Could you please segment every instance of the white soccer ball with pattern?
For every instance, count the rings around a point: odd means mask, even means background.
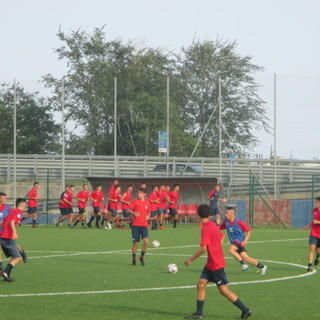
[[[178,266],[175,264],[169,264],[167,267],[167,271],[170,273],[176,273],[178,270]]]
[[[152,247],[154,248],[158,248],[160,246],[160,242],[158,240],[154,240],[152,243]]]

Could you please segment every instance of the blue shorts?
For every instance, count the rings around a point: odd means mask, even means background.
[[[100,211],[100,207],[93,207],[93,211],[95,215],[96,214],[100,213],[101,209]]]
[[[317,248],[320,248],[320,238],[315,237],[310,235],[309,240],[309,245],[316,245]]]
[[[132,241],[135,242],[139,242],[141,238],[142,239],[149,238],[149,232],[148,227],[140,226],[132,226]]]
[[[229,282],[224,271],[224,268],[218,269],[219,270],[210,271],[205,266],[201,274],[200,279],[204,279],[209,281],[207,282],[214,282],[218,287],[223,285],[227,285]]]
[[[27,213],[30,214],[37,213],[38,211],[38,207],[28,207]]]
[[[113,217],[118,215],[118,213],[116,209],[110,209],[111,214]]]
[[[170,216],[174,216],[177,215],[177,211],[176,208],[170,208],[169,211]]]
[[[7,239],[1,238],[3,239],[0,239],[2,250],[5,255],[9,258],[9,257],[16,258],[21,258],[21,255],[17,246],[15,242],[15,240]]]
[[[165,209],[159,208],[158,209],[158,214],[160,215],[161,214],[165,214]]]
[[[151,211],[150,214],[151,219],[152,218],[158,216],[159,212],[158,210],[154,211]]]
[[[220,214],[219,208],[216,208],[210,207],[210,216],[211,216],[215,215]]]
[[[127,209],[123,209],[122,212],[123,217],[127,218],[131,216],[130,215],[127,211]]]
[[[73,212],[72,208],[59,208],[60,210],[60,212],[62,216],[69,215],[70,213],[74,213]]]

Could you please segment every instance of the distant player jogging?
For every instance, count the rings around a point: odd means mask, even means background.
[[[313,210],[313,219],[311,223],[311,229],[309,239],[309,243],[308,262],[307,271],[309,272],[313,271],[312,264],[314,253],[316,253],[316,257],[314,261],[314,265],[316,266],[319,264],[320,256],[320,197],[315,198],[315,207]]]
[[[223,221],[221,225],[219,226],[220,230],[226,229],[230,242],[229,253],[240,263],[242,272],[246,270],[250,267],[246,263],[253,265],[260,269],[260,274],[264,275],[267,270],[267,266],[262,264],[253,258],[249,257],[246,251],[245,247],[251,235],[251,230],[249,226],[242,221],[236,218],[236,213],[235,208],[231,207],[226,209],[226,217]]]
[[[242,311],[241,315],[241,319],[246,319],[251,315],[252,311],[241,301],[237,295],[228,288],[228,280],[224,270],[225,264],[224,254],[222,248],[222,243],[224,236],[217,225],[212,221],[210,221],[210,209],[208,205],[203,204],[198,207],[198,214],[201,220],[203,227],[201,230],[201,238],[200,247],[193,256],[185,261],[185,265],[188,266],[199,257],[206,252],[208,255],[207,262],[201,274],[197,284],[197,291],[196,312],[189,316],[186,316],[185,319],[204,319],[203,310],[206,294],[206,288],[209,282],[214,282],[216,285],[220,294],[221,294]]]

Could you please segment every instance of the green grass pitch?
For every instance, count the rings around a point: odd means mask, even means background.
[[[125,230],[70,229],[65,226],[57,228],[53,226],[42,226],[33,229],[27,226],[19,227],[18,231],[20,235],[18,242],[24,247],[30,259],[27,264],[22,263],[13,270],[12,276],[16,281],[12,283],[0,282],[1,319],[44,319],[48,320],[149,319],[155,320],[174,319],[181,319],[195,311],[196,282],[205,263],[205,257],[198,258],[189,268],[184,266],[183,261],[195,252],[199,246],[200,230],[197,225],[179,225],[179,229],[173,229],[170,224],[166,230],[150,231],[150,241],[158,239],[162,245],[158,248],[149,248],[145,258],[146,264],[143,268],[137,261],[137,266],[131,266],[131,233],[129,229]],[[241,272],[239,264],[229,256],[226,242],[224,246],[227,263],[226,272],[230,282],[230,288],[254,311],[250,319],[306,319],[313,318],[318,314],[317,289],[320,283],[318,272],[307,276],[299,277],[306,274],[306,270],[298,265],[306,266],[309,230],[253,229],[253,233],[247,248],[248,254],[270,267],[265,275],[261,277],[256,268],[251,266],[248,271]],[[205,319],[239,319],[241,312],[223,297],[219,295],[216,287],[212,286],[207,288],[207,298],[204,309]],[[166,266],[171,263],[176,263],[180,269],[177,274],[166,273]]]

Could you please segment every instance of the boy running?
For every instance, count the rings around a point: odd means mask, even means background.
[[[149,201],[145,200],[146,194],[147,193],[146,189],[139,188],[138,192],[137,197],[130,205],[128,211],[133,217],[132,226],[132,239],[133,243],[132,248],[132,265],[136,265],[136,256],[138,244],[141,238],[143,240],[142,251],[139,259],[142,266],[146,265],[145,264],[144,257],[148,247],[149,239],[148,225],[149,217],[150,205]]]
[[[39,182],[34,182],[33,184],[33,188],[29,191],[26,197],[28,200],[28,208],[27,215],[22,218],[21,221],[21,222],[31,217],[32,216],[33,217],[32,222],[32,227],[36,227],[37,220],[38,214],[38,204],[37,200],[41,199],[40,198],[38,195],[38,190],[40,187],[40,186]]]
[[[96,228],[100,228],[99,223],[101,219],[101,202],[104,201],[103,193],[101,184],[96,187],[96,190],[92,192],[90,196],[90,200],[92,201],[93,213],[87,225],[90,229],[91,228],[91,224],[95,218],[96,220],[96,225],[95,223]]]
[[[170,192],[169,193],[167,198],[169,203],[169,216],[174,219],[174,223],[173,228],[177,228],[177,222],[178,218],[177,209],[177,204],[179,200],[179,191],[180,187],[177,183],[173,186],[173,190]]]
[[[309,239],[309,243],[308,262],[307,271],[309,272],[313,271],[312,264],[314,253],[316,253],[316,257],[314,261],[315,266],[319,264],[320,250],[320,197],[315,198],[315,207],[313,210],[313,219],[311,223],[311,229]]]
[[[208,253],[207,263],[204,268],[197,284],[197,291],[196,312],[190,316],[186,316],[185,319],[203,319],[203,308],[205,300],[207,282],[214,282],[219,290],[219,293],[226,297],[231,302],[242,311],[241,319],[246,319],[251,315],[252,311],[246,306],[242,302],[235,293],[228,288],[228,280],[224,271],[225,263],[222,247],[222,242],[224,237],[219,228],[213,221],[210,221],[210,209],[208,205],[203,204],[198,207],[198,214],[201,220],[203,227],[201,231],[201,240],[200,247],[194,255],[185,261],[185,265],[188,266],[196,259],[206,252]]]
[[[7,216],[2,222],[2,229],[0,239],[2,250],[6,256],[6,257],[10,258],[10,262],[9,262],[4,270],[0,272],[0,276],[4,278],[3,281],[10,282],[14,281],[10,276],[12,270],[17,264],[21,262],[22,258],[19,248],[15,241],[18,237],[16,227],[21,221],[22,216],[24,211],[26,207],[26,200],[19,197],[16,201],[16,209],[11,210]]]
[[[81,191],[80,190],[76,196],[78,203],[79,216],[73,226],[75,228],[77,228],[77,225],[80,220],[82,224],[81,228],[84,229],[85,229],[86,217],[87,216],[86,211],[87,202],[89,198],[89,194],[88,189],[89,189],[87,184],[83,184],[83,188]]]
[[[242,272],[246,270],[250,267],[244,262],[246,262],[259,268],[260,270],[260,274],[263,275],[267,272],[267,266],[262,264],[253,258],[249,257],[246,251],[245,247],[251,235],[251,230],[249,226],[242,221],[236,218],[236,212],[234,207],[230,207],[226,209],[226,217],[223,221],[221,225],[219,226],[220,230],[226,229],[230,242],[229,253],[240,263]]]
[[[122,226],[119,228],[124,229],[125,229],[125,226],[128,221],[130,221],[130,214],[128,213],[128,209],[131,202],[132,196],[133,187],[132,185],[128,185],[126,190],[121,197],[120,202],[121,200],[122,206],[122,217],[123,215],[122,222]]]
[[[152,191],[149,195],[148,200],[150,203],[150,221],[152,221],[152,230],[156,230],[157,228],[158,217],[159,213],[158,208],[159,201],[158,194],[158,187],[156,186],[152,186]]]

